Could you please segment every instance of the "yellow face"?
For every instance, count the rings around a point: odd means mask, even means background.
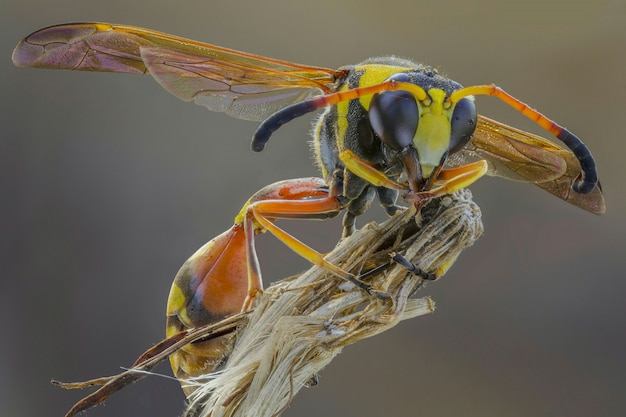
[[[453,109],[452,105],[445,106],[444,101],[447,93],[440,89],[431,89],[427,92],[430,99],[429,104],[423,101],[417,103],[420,110],[419,121],[415,135],[413,139],[413,143],[418,153],[422,174],[427,179],[432,173],[441,163],[444,156],[449,150],[451,131],[451,120]]]

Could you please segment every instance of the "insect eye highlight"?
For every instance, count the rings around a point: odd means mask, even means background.
[[[417,127],[419,118],[418,106],[414,96],[410,92],[400,90],[398,91],[387,91],[376,94],[372,97],[368,111],[370,122],[374,131],[386,145],[397,151],[401,150],[407,146],[412,144]]]
[[[411,80],[408,74],[404,72],[400,72],[392,75],[387,79],[387,81],[406,82],[411,82]]]
[[[456,104],[450,121],[451,125],[450,146],[449,144],[450,153],[454,153],[462,149],[468,142],[472,136],[476,128],[477,120],[477,114],[475,105],[473,100],[468,98],[463,98]]]

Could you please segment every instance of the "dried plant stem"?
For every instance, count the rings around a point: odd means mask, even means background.
[[[390,298],[383,300],[372,296],[322,269],[315,267],[298,276],[275,283],[260,297],[256,308],[237,332],[236,344],[222,370],[201,379],[187,382],[199,386],[189,400],[186,416],[232,417],[236,416],[273,417],[279,415],[289,404],[296,393],[305,386],[346,346],[389,329],[400,321],[429,313],[434,310],[434,304],[428,297],[416,299],[410,297],[424,281],[396,265],[367,278],[374,288],[387,292]],[[411,210],[395,216],[381,225],[369,224],[339,244],[326,258],[333,263],[354,274],[388,262],[390,252],[399,252],[426,271],[435,271],[452,263],[463,249],[472,245],[482,232],[479,208],[472,202],[470,191],[465,190],[432,202],[421,210],[417,223]]]

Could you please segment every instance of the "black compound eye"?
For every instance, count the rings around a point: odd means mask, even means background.
[[[397,91],[386,91],[373,95],[369,108],[369,117],[372,128],[385,144],[395,150],[399,151],[412,143],[417,128],[419,117],[418,106],[414,96],[410,93],[406,91],[399,90]],[[405,73],[398,73],[388,79],[403,82],[409,82],[409,76]]]
[[[472,136],[476,128],[477,118],[476,108],[473,100],[466,98],[462,98],[455,106],[451,120],[451,132],[449,149],[451,154],[460,150],[465,146]]]

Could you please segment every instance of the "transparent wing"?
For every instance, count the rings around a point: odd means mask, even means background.
[[[71,23],[41,29],[28,36],[18,44],[13,54],[13,62],[19,66],[76,70],[133,73],[149,73],[169,92],[185,101],[193,101],[214,111],[225,112],[235,117],[260,121],[281,108],[316,95],[333,91],[334,84],[345,72],[291,63],[240,52],[137,27],[99,23]]]

